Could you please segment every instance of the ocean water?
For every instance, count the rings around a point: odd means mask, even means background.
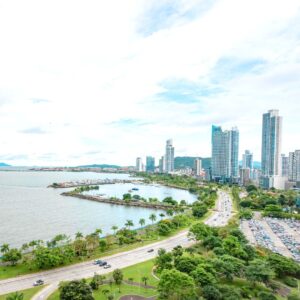
[[[66,234],[72,237],[79,231],[85,234],[91,233],[97,228],[101,228],[104,234],[111,232],[111,227],[114,225],[122,227],[128,219],[132,220],[136,227],[139,227],[138,222],[140,218],[145,218],[147,223],[151,223],[149,216],[152,212],[158,215],[162,211],[142,208],[119,206],[79,199],[72,197],[66,197],[59,195],[67,189],[55,189],[46,187],[54,182],[60,182],[77,180],[113,178],[128,179],[129,174],[116,174],[85,172],[36,172],[26,171],[22,172],[14,171],[0,171],[0,245],[4,243],[8,243],[12,246],[20,246],[24,243],[37,239],[48,240],[59,234]],[[112,185],[101,185],[99,190],[91,192],[120,197],[133,187],[137,187],[139,190],[133,193],[147,198],[152,197],[156,197],[160,199],[170,196],[179,201],[184,199],[188,202],[194,201],[196,197],[187,191],[161,186],[147,185],[116,184]]]

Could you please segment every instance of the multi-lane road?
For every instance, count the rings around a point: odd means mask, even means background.
[[[32,299],[36,300],[40,300],[44,299],[56,289],[60,281],[72,280],[76,279],[92,277],[95,273],[100,274],[105,274],[111,272],[117,268],[122,268],[154,258],[156,256],[158,249],[163,248],[167,250],[171,250],[178,245],[185,247],[192,245],[194,241],[190,240],[187,235],[188,231],[184,230],[178,234],[165,240],[161,241],[129,251],[101,258],[101,259],[106,261],[113,267],[108,270],[93,264],[93,261],[90,261],[74,265],[27,275],[21,276],[0,281],[0,295],[12,292],[31,288],[34,282],[39,279],[42,279],[48,285]],[[232,215],[232,208],[231,199],[228,193],[221,190],[218,194],[218,199],[214,212],[205,223],[211,226],[222,226],[226,224]],[[155,250],[152,252],[147,252],[151,249]]]

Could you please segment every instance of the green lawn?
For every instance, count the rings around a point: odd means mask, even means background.
[[[45,287],[43,286],[38,286],[40,287],[36,287],[29,289],[24,290],[19,292],[19,293],[23,293],[24,295],[24,300],[29,300],[39,291]],[[15,294],[13,293],[9,293],[11,294],[1,295],[0,296],[0,300],[6,300],[6,297],[12,294]]]
[[[138,287],[132,286],[126,284],[122,284],[120,288],[121,289],[121,293],[119,293],[119,288],[115,285],[113,284],[111,288],[109,285],[104,285],[100,287],[98,291],[96,291],[93,293],[95,300],[107,300],[107,297],[101,292],[104,290],[109,290],[109,294],[115,295],[114,296],[114,300],[118,300],[121,296],[132,294],[133,295],[138,295],[142,296],[149,297],[156,295],[157,293],[155,290],[151,289],[146,289],[142,287]],[[57,291],[49,297],[48,300],[59,300],[59,292]]]
[[[158,282],[158,280],[152,276],[152,269],[154,265],[154,260],[150,260],[122,269],[124,275],[124,279],[127,280],[132,277],[134,282],[143,283],[141,279],[144,276],[148,277],[147,285],[157,286]]]

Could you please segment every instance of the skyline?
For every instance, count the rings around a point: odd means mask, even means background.
[[[0,1],[0,36],[2,43],[0,51],[0,132],[1,138],[0,161],[14,165],[78,165],[94,163],[112,163],[122,165],[133,165],[136,157],[150,155],[159,158],[164,152],[164,143],[168,138],[173,138],[177,156],[211,157],[211,128],[213,124],[227,128],[238,127],[240,134],[239,161],[247,148],[253,153],[255,161],[260,161],[261,152],[262,114],[269,110],[278,109],[283,118],[282,139],[282,153],[287,154],[299,148],[300,132],[299,112],[300,108],[300,86],[297,80],[300,76],[300,2],[291,0],[279,3],[272,1],[210,1],[184,0],[152,2],[138,0],[126,1],[112,1],[104,4],[93,1],[81,5],[81,1],[52,1],[48,3],[37,1]]]

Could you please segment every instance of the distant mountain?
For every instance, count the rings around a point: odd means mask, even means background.
[[[112,168],[117,169],[121,167],[117,165],[101,164],[93,164],[91,165],[82,165],[77,167],[80,168]]]
[[[11,165],[4,163],[0,162],[0,167],[9,167]]]
[[[211,158],[192,157],[187,156],[185,157],[175,157],[174,164],[175,169],[192,168],[194,167],[194,162],[196,158],[198,158],[202,159],[202,168],[205,169],[209,169],[211,165]]]

